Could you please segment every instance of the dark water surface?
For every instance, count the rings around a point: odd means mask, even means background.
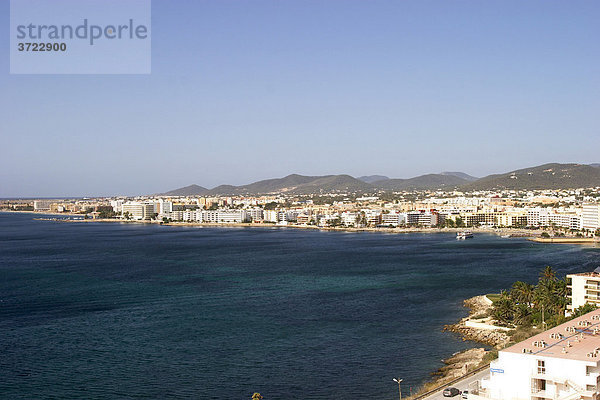
[[[451,234],[391,234],[326,232],[279,228],[189,228],[110,223],[60,223],[34,220],[32,215],[0,213],[0,397],[4,399],[103,399],[140,398],[249,399],[253,391],[260,391],[266,399],[394,399],[398,390],[391,377],[404,377],[403,392],[422,383],[444,358],[471,345],[440,329],[466,315],[462,299],[509,287],[516,279],[534,282],[544,265],[551,265],[561,274],[591,270],[600,265],[600,249],[567,245],[548,245],[481,234],[468,241],[456,241]]]

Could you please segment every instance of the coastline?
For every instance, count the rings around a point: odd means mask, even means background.
[[[75,223],[88,222],[121,223],[153,224],[167,226],[192,227],[245,228],[280,228],[309,229],[325,231],[354,232],[366,232],[389,233],[403,234],[416,233],[454,233],[463,231],[468,229],[475,233],[485,233],[511,237],[524,237],[529,238],[539,236],[539,232],[520,228],[489,228],[485,227],[453,228],[445,227],[441,228],[409,227],[396,228],[380,227],[323,227],[312,225],[297,225],[293,224],[285,225],[280,225],[268,223],[210,223],[188,222],[172,222],[166,223],[156,220],[127,220],[111,218],[105,219],[96,218],[80,219],[75,220],[67,219],[47,219],[42,216],[68,217],[83,217],[85,214],[40,212],[34,211],[14,211],[0,210],[1,213],[23,213],[40,216],[39,220],[47,220],[57,222],[66,222]]]
[[[540,243],[553,243],[574,244],[600,244],[600,239],[592,238],[570,237],[552,237],[548,238],[537,237],[533,238],[530,238],[527,240]]]

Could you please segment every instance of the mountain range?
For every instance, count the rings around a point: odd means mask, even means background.
[[[564,164],[552,163],[479,178],[460,172],[444,172],[436,174],[428,174],[406,179],[394,179],[381,175],[362,176],[358,178],[347,175],[306,176],[294,174],[281,178],[263,180],[242,186],[222,185],[210,189],[197,185],[190,185],[161,194],[169,196],[214,195],[248,195],[272,193],[312,194],[327,193],[371,193],[379,191],[436,190],[462,190],[466,191],[504,189],[524,190],[533,189],[562,189],[600,186],[600,164]]]

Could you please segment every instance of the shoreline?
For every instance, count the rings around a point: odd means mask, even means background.
[[[432,379],[424,383],[418,391],[410,397],[414,398],[435,388],[440,388],[476,369],[482,367],[488,363],[490,354],[500,349],[509,342],[508,329],[495,326],[486,322],[492,322],[487,315],[493,303],[484,294],[463,300],[463,306],[469,309],[469,315],[463,318],[457,323],[443,326],[443,331],[453,332],[459,335],[463,341],[470,341],[487,346],[485,347],[472,347],[456,353],[442,361],[445,365],[431,373]]]
[[[534,242],[543,243],[553,243],[574,244],[600,244],[600,239],[593,238],[571,237],[549,237],[551,238],[534,237],[527,240]]]
[[[47,219],[51,221],[76,223],[82,222],[125,223],[152,224],[167,226],[190,227],[246,228],[250,227],[263,228],[280,228],[309,229],[325,231],[354,232],[366,232],[389,233],[403,234],[414,233],[454,233],[463,231],[466,229],[470,230],[474,233],[482,233],[495,234],[499,236],[518,237],[532,238],[540,235],[540,232],[519,228],[484,228],[480,227],[460,228],[448,228],[450,227],[437,228],[433,227],[429,228],[415,228],[398,227],[392,228],[382,227],[378,228],[374,227],[323,227],[312,225],[297,225],[293,224],[285,225],[280,225],[272,223],[210,223],[188,222],[172,222],[166,223],[156,220],[127,220],[110,218],[106,219],[98,219],[89,218],[85,219],[69,220]],[[62,217],[84,217],[85,214],[43,212],[31,211],[14,211],[0,210],[0,213],[24,213],[32,215]],[[43,218],[38,218],[41,220],[47,220]]]

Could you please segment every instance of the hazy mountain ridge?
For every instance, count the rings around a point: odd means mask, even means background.
[[[273,193],[312,194],[341,192],[372,193],[379,191],[439,190],[460,190],[464,191],[506,189],[522,190],[541,189],[563,189],[600,186],[600,164],[567,164],[551,163],[539,166],[531,167],[500,174],[494,174],[479,179],[461,172],[444,172],[437,174],[428,174],[406,179],[391,179],[382,175],[362,176],[358,178],[343,174],[338,175],[308,176],[292,174],[285,177],[263,180],[240,186],[222,185],[210,189],[197,185],[192,185],[170,191],[162,194],[169,196],[216,195],[251,195]]]

